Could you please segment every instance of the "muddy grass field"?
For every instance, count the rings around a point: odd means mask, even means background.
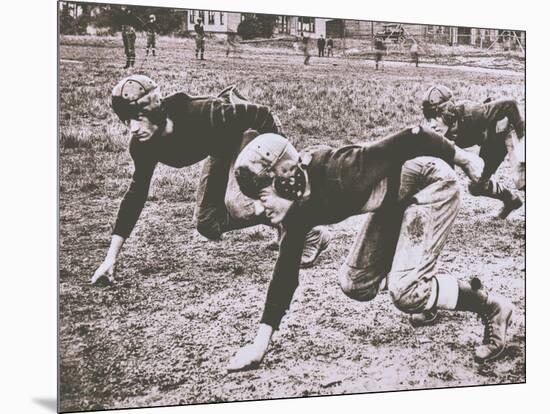
[[[60,63],[59,205],[60,209],[59,292],[60,400],[63,411],[183,404],[490,384],[525,382],[525,209],[514,211],[505,222],[494,218],[501,207],[495,200],[470,197],[462,177],[462,207],[440,261],[440,267],[466,281],[477,275],[488,288],[510,298],[516,307],[504,358],[486,365],[474,364],[472,352],[482,337],[482,322],[469,314],[442,313],[441,322],[432,327],[413,329],[406,316],[395,309],[386,291],[369,303],[355,302],[342,294],[335,275],[363,219],[359,215],[331,227],[333,242],[316,267],[301,271],[300,287],[260,369],[227,375],[225,365],[236,350],[253,339],[277,253],[265,249],[274,232],[265,226],[226,234],[220,242],[203,242],[193,234],[192,216],[199,165],[184,169],[157,168],[146,207],[120,258],[116,284],[110,287],[89,286],[90,277],[105,256],[118,206],[134,169],[126,147],[129,137],[110,109],[110,91],[117,81],[131,72],[122,69],[124,59],[121,39],[72,38],[61,38]],[[183,90],[191,94],[214,94],[233,83],[252,101],[271,106],[281,119],[287,134],[299,149],[322,143],[334,146],[373,141],[420,120],[420,98],[432,83],[446,83],[460,98],[513,97],[525,108],[524,79],[520,72],[496,73],[387,64],[384,71],[375,71],[371,60],[312,57],[311,66],[303,66],[301,55],[294,50],[260,49],[248,44],[227,56],[222,43],[208,42],[205,62],[195,60],[192,41],[160,38],[159,57],[145,59],[144,38],[138,36],[136,72],[156,79],[165,94]],[[510,185],[507,160],[498,172],[498,178]]]

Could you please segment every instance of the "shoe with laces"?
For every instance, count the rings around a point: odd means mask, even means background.
[[[506,348],[506,338],[507,330],[511,322],[511,318],[513,310],[513,305],[503,298],[493,295],[488,295],[485,310],[480,316],[485,327],[484,334],[483,343],[476,349],[474,357],[475,361],[479,363],[487,362],[497,359]]]
[[[502,219],[506,219],[511,212],[515,210],[520,208],[523,204],[522,200],[517,196],[513,196],[513,197],[506,201],[504,201],[504,205],[501,210],[499,214],[499,218]]]

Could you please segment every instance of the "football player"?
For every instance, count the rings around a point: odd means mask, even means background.
[[[134,172],[128,189],[121,202],[107,255],[92,277],[92,284],[102,280],[108,283],[113,282],[117,258],[124,242],[133,230],[147,199],[149,188],[156,166],[160,163],[176,168],[180,168],[194,164],[206,158],[197,193],[196,219],[198,232],[204,237],[214,240],[219,239],[224,232],[259,224],[271,224],[264,214],[256,215],[254,201],[242,194],[231,171],[234,160],[242,147],[250,140],[244,132],[251,127],[262,132],[282,133],[282,127],[278,118],[268,107],[251,103],[240,96],[234,87],[227,88],[217,97],[206,96],[194,97],[182,92],[163,98],[157,85],[153,80],[143,75],[132,75],[121,80],[112,90],[112,106],[115,113],[128,128],[131,135],[129,151],[134,163]],[[308,234],[302,266],[312,266],[320,253],[328,246],[329,236],[326,230],[314,229]]]
[[[505,219],[512,211],[521,207],[523,203],[519,197],[492,177],[508,153],[512,164],[514,182],[519,190],[525,190],[525,159],[522,151],[524,134],[524,123],[517,102],[513,100],[497,100],[478,103],[466,100],[454,102],[452,90],[440,84],[429,88],[422,102],[422,108],[425,119],[439,132],[443,134],[461,148],[466,148],[476,145],[480,146],[479,156],[484,160],[485,166],[480,183],[472,183],[469,187],[470,193],[475,196],[484,196],[500,200],[504,203],[498,217]],[[515,131],[518,142],[511,132]]]
[[[437,269],[437,259],[444,246],[459,208],[460,193],[453,165],[459,165],[476,184],[482,175],[483,162],[477,155],[464,151],[445,138],[428,128],[412,127],[370,145],[352,145],[337,149],[321,148],[301,157],[288,140],[274,133],[259,135],[244,148],[236,160],[235,171],[239,185],[244,194],[259,201],[272,224],[282,224],[284,230],[279,253],[268,290],[262,317],[254,342],[242,348],[229,362],[228,372],[253,368],[260,364],[268,349],[273,334],[288,309],[299,282],[300,256],[306,235],[314,226],[339,222],[351,216],[367,212],[366,219],[347,258],[339,271],[339,282],[344,294],[359,301],[370,301],[376,296],[385,279],[393,303],[399,310],[411,314],[440,308],[459,311],[468,311],[480,315],[485,326],[483,343],[475,350],[475,360],[482,363],[496,358],[505,350],[507,329],[512,315],[512,305],[505,299],[487,292],[477,278],[467,283]]]
[[[147,35],[146,54],[148,56],[151,49],[152,56],[156,56],[156,38],[158,31],[158,25],[156,22],[156,17],[153,13],[149,17],[149,21],[145,25],[145,30]]]

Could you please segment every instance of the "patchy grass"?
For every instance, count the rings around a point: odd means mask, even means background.
[[[61,410],[83,410],[271,398],[525,381],[524,272],[525,221],[523,208],[504,221],[494,220],[500,206],[496,201],[468,196],[463,175],[463,206],[441,258],[440,267],[462,279],[478,276],[490,289],[510,297],[516,307],[509,348],[502,360],[480,367],[473,362],[472,351],[481,338],[482,326],[472,315],[444,313],[438,325],[414,330],[384,292],[367,304],[345,298],[337,286],[336,273],[362,221],[359,216],[332,226],[333,242],[316,267],[301,272],[301,287],[260,369],[226,376],[224,367],[234,350],[252,339],[260,316],[276,254],[263,248],[275,233],[266,226],[230,233],[219,242],[204,242],[193,236],[192,215],[200,164],[180,170],[160,166],[155,173],[147,205],[121,256],[116,285],[105,288],[89,287],[88,280],[105,255],[117,209],[134,169],[126,147],[129,137],[109,107],[110,89],[128,72],[122,69],[124,58],[120,38],[62,38],[60,76],[60,328]],[[222,42],[208,41],[206,62],[195,61],[192,40],[160,38],[158,58],[144,57],[145,38],[138,36],[136,72],[154,77],[166,95],[183,89],[192,94],[212,94],[233,83],[250,99],[271,106],[279,115],[290,138],[300,148],[317,144],[341,145],[372,141],[420,120],[420,98],[432,83],[445,83],[461,98],[512,97],[525,106],[523,78],[518,77],[442,69],[388,66],[383,72],[375,72],[371,61],[312,58],[312,65],[306,68],[298,51],[280,54],[244,44],[228,59]],[[509,185],[507,161],[497,175]]]

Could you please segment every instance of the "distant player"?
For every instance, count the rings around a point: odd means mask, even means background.
[[[454,102],[452,91],[441,84],[428,88],[422,103],[424,118],[459,147],[466,148],[476,145],[480,146],[479,156],[484,160],[485,166],[480,182],[470,184],[469,189],[471,194],[475,196],[484,196],[500,200],[504,204],[498,216],[504,220],[513,210],[520,208],[523,204],[520,198],[507,188],[492,177],[509,152],[512,161],[516,160],[516,146],[519,151],[524,144],[524,123],[517,102],[509,99],[497,100],[484,103],[478,103],[466,100]],[[519,190],[525,190],[525,164],[524,159],[518,159],[514,166],[514,180]],[[512,130],[516,133],[519,143],[514,143],[511,134]]]
[[[134,66],[136,57],[135,49],[136,29],[142,26],[142,21],[135,15],[132,12],[129,8],[124,8],[119,18],[123,42],[126,58],[126,63],[123,69],[126,69]]]
[[[326,38],[327,52],[327,57],[329,57],[333,56],[333,50],[334,44],[333,40],[330,36]]]
[[[419,56],[418,45],[416,41],[414,39],[410,49],[410,50],[412,61],[415,65],[417,68],[419,65]]]
[[[227,34],[226,41],[226,57],[230,57],[229,56],[232,51],[234,55],[235,54],[237,50],[237,44],[236,33],[234,32],[230,32]]]
[[[378,36],[375,40],[375,67],[377,71],[378,69],[381,64],[383,56],[386,50],[386,47],[383,40],[379,37]]]
[[[477,362],[490,361],[500,356],[506,345],[506,334],[512,312],[512,305],[505,299],[486,292],[476,278],[469,284],[437,269],[437,260],[446,242],[459,208],[460,191],[453,165],[458,164],[476,183],[484,166],[480,158],[457,147],[453,143],[429,129],[416,127],[406,129],[370,145],[354,145],[333,149],[327,148],[300,155],[288,140],[275,134],[262,134],[247,145],[236,159],[235,171],[240,188],[247,196],[258,199],[273,224],[283,224],[284,234],[267,294],[262,318],[254,342],[242,348],[229,362],[228,371],[234,371],[253,368],[260,364],[268,349],[273,331],[278,329],[281,320],[288,310],[299,281],[300,256],[306,235],[314,226],[339,222],[353,215],[367,213],[364,224],[348,257],[339,272],[339,284],[346,295],[358,301],[370,301],[375,297],[385,279],[393,302],[400,311],[412,314],[439,308],[477,313],[485,325],[484,342],[476,348],[474,357]]]
[[[309,39],[302,31],[301,38],[302,46],[302,50],[304,57],[304,65],[309,65],[309,63],[311,56],[309,41]]]
[[[194,26],[196,47],[195,52],[196,59],[199,59],[204,60],[205,40],[205,35],[204,26],[201,18],[197,18],[197,22]]]
[[[158,85],[148,77],[141,75],[133,75],[121,80],[112,90],[112,107],[119,118],[129,128],[131,135],[129,150],[134,163],[134,172],[128,189],[120,205],[109,249],[104,261],[92,277],[92,284],[99,281],[112,282],[114,278],[117,258],[125,241],[132,231],[146,202],[152,177],[158,163],[177,168],[189,166],[207,158],[199,184],[197,196],[197,230],[204,237],[214,240],[219,239],[224,232],[259,224],[271,224],[265,214],[256,215],[255,201],[241,194],[232,171],[233,162],[240,149],[249,140],[244,132],[250,128],[265,132],[283,133],[279,119],[268,107],[248,102],[232,88],[228,88],[218,97],[207,96],[195,97],[180,92],[162,99]],[[312,266],[319,255],[328,245],[329,236],[326,230],[316,229],[309,232],[301,264],[306,267]]]
[[[158,26],[156,22],[156,17],[154,14],[150,14],[148,22],[145,25],[145,29],[147,36],[146,55],[149,55],[150,49],[153,56],[156,56],[156,36],[158,32]]]
[[[325,49],[326,41],[323,36],[321,34],[317,42],[318,52],[319,57],[324,57],[325,55]]]

